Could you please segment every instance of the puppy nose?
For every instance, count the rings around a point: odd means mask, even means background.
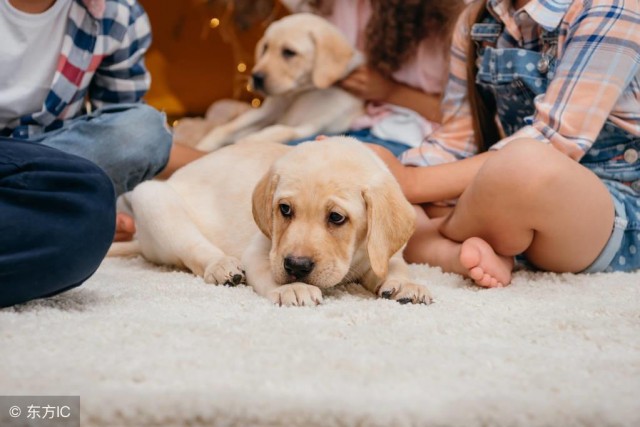
[[[299,280],[307,276],[314,268],[315,264],[311,258],[307,257],[297,257],[289,256],[284,258],[284,267],[288,274],[293,276]]]
[[[264,73],[258,72],[256,72],[252,74],[252,84],[254,89],[257,90],[263,91],[264,89],[265,81],[266,77]]]

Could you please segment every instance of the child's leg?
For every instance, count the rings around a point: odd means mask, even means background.
[[[512,256],[524,252],[532,263],[542,269],[561,272],[576,272],[584,270],[596,259],[611,235],[614,213],[612,199],[607,189],[593,173],[553,148],[536,141],[518,141],[498,152],[482,167],[477,176],[461,197],[457,205],[446,218],[429,219],[420,208],[418,212],[417,228],[405,251],[405,257],[411,262],[424,262],[442,267],[444,271],[459,273],[471,278],[481,286],[495,286],[509,283],[513,264]]]
[[[456,242],[465,243],[473,237],[476,244],[480,239],[502,256],[511,256],[524,252],[531,263],[544,270],[559,272],[579,272],[589,266],[598,256],[610,237],[614,221],[614,208],[611,196],[604,185],[595,174],[549,145],[529,140],[519,140],[496,153],[485,163],[470,186],[466,189],[452,213],[446,218],[440,228],[440,232],[446,237]],[[489,260],[487,266],[495,264],[495,259],[485,252],[478,255],[476,265],[467,262],[465,267],[477,273],[485,268],[485,261]],[[461,262],[467,261],[464,246],[460,254]]]
[[[47,147],[27,142],[0,139],[3,148],[0,152],[0,220],[0,307],[11,305],[56,294],[80,285],[97,269],[108,249],[113,236],[115,220],[115,200],[113,187],[109,179],[100,168],[87,160]]]
[[[138,183],[156,176],[167,164],[172,144],[172,136],[166,125],[164,115],[151,107],[143,104],[121,104],[97,110],[91,114],[74,119],[62,129],[45,134],[34,141],[90,160],[102,168],[113,181],[117,195],[133,189]]]
[[[478,285],[486,287],[504,286],[510,282],[513,265],[513,258],[497,255],[489,245],[481,239],[474,237],[468,239],[463,243],[458,243],[443,236],[439,230],[444,221],[445,217],[429,218],[421,207],[416,207],[416,230],[405,248],[404,256],[407,261],[413,263],[424,263],[441,267],[443,271],[457,273],[473,279]]]

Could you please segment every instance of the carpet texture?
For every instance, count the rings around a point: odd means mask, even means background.
[[[412,266],[413,275],[430,287],[436,302],[430,306],[410,306],[373,298],[355,286],[332,292],[321,307],[309,308],[277,308],[247,289],[210,286],[189,274],[155,266],[137,259],[107,259],[93,277],[80,288],[56,297],[0,310],[0,395],[47,394],[81,395],[82,426],[255,426],[636,426],[640,425],[640,273],[583,276],[517,272],[511,287],[482,291],[457,276],[423,266]]]

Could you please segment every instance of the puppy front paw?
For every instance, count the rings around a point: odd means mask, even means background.
[[[382,284],[377,291],[377,295],[382,298],[395,300],[402,304],[412,303],[415,304],[429,304],[433,301],[429,291],[425,286],[397,279],[389,279]]]
[[[236,141],[237,144],[254,144],[263,143],[266,141],[260,135],[256,134],[252,134],[241,138]]]
[[[221,147],[227,143],[227,134],[220,128],[215,128],[210,132],[202,139],[197,143],[196,148],[202,151],[209,152],[213,151]]]
[[[295,283],[283,285],[269,292],[267,298],[276,305],[283,306],[314,306],[320,304],[322,301],[322,292],[318,287],[302,283]]]
[[[207,266],[204,273],[204,279],[206,283],[219,285],[234,286],[241,284],[246,284],[246,278],[244,269],[241,263],[236,257],[226,256],[221,259],[214,261]]]

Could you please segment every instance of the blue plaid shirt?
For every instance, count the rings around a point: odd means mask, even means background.
[[[74,0],[69,12],[67,27],[51,89],[46,97],[41,110],[16,119],[0,131],[0,135],[25,139],[62,127],[65,121],[85,113],[87,101],[93,109],[112,104],[139,102],[150,87],[150,76],[144,64],[144,55],[151,42],[151,31],[148,18],[142,7],[134,0]]]

